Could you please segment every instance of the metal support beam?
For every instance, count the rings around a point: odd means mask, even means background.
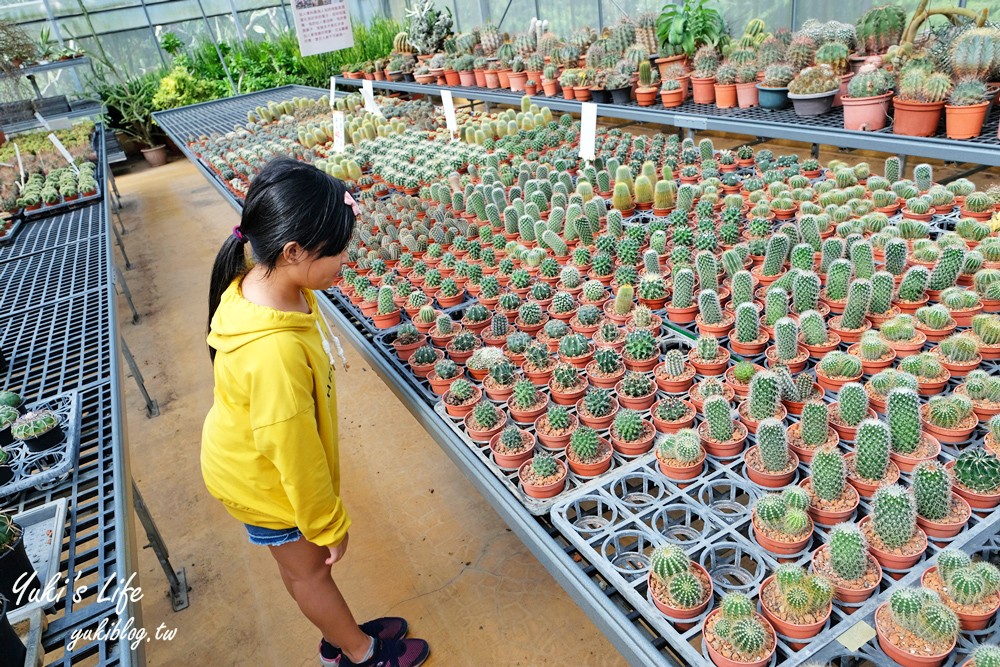
[[[810,154],[813,159],[819,159],[819,153],[820,147],[818,143],[813,143],[811,146]]]
[[[149,396],[145,386],[143,377],[123,337],[120,338],[122,349],[122,353],[144,399],[146,406],[147,417],[154,417],[159,415],[159,411],[157,401]]]
[[[502,15],[500,20],[497,25],[498,29],[501,27],[511,6],[513,0],[508,0],[507,4]]]
[[[236,6],[234,0],[229,0],[229,4],[237,35],[239,42],[242,43],[247,39],[242,25],[239,20]]]
[[[136,514],[146,533],[149,543],[143,548],[151,548],[155,554],[166,576],[169,586],[169,593],[173,611],[177,612],[188,608],[189,604],[188,592],[192,589],[186,584],[186,573],[184,567],[175,570],[170,562],[168,550],[133,477],[132,482],[132,492]]]
[[[229,69],[218,45],[218,41],[213,30],[209,22],[203,6],[202,0],[196,0],[206,27],[212,39],[213,45],[221,65],[222,65],[233,94],[239,94],[237,88],[233,80]]]
[[[159,40],[156,35],[155,29],[150,16],[145,0],[141,0],[141,4],[149,29],[152,40],[156,46],[158,55],[162,64],[165,69],[168,67],[168,64]]]
[[[140,316],[135,307],[130,290],[124,277],[119,267],[115,263],[116,286],[118,286],[125,297],[132,313],[132,321],[134,325],[140,321]]]
[[[940,185],[945,185],[949,183],[962,178],[966,178],[977,173],[984,171],[990,167],[983,165],[978,165],[959,173],[948,177],[939,181]]]
[[[110,224],[111,228],[115,235],[117,243],[125,263],[126,270],[131,270],[133,266],[127,255],[122,237],[117,227],[113,224]]]

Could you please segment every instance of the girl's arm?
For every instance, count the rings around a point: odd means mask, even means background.
[[[294,509],[296,525],[308,541],[321,546],[329,546],[339,544],[346,535],[351,522],[340,499],[334,492],[334,486],[326,459],[327,453],[319,436],[313,408],[309,407],[285,421],[253,429],[255,446],[279,471],[283,489]]]

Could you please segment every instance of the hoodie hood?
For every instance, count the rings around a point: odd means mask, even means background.
[[[303,293],[312,313],[288,312],[252,303],[243,296],[241,288],[242,276],[232,282],[223,294],[218,308],[212,319],[207,342],[211,347],[220,352],[229,353],[247,344],[278,332],[298,332],[306,334],[316,329],[316,314],[317,305],[314,294],[309,290]]]

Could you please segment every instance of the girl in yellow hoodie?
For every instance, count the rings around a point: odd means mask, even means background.
[[[251,543],[269,547],[285,585],[305,616],[321,631],[320,658],[323,665],[413,667],[424,662],[430,649],[424,640],[404,639],[408,625],[402,618],[383,618],[358,625],[331,575],[331,567],[345,555],[351,521],[341,501],[332,335],[311,291],[330,288],[337,278],[354,226],[357,209],[344,184],[308,164],[280,158],[269,163],[253,181],[247,193],[241,221],[219,251],[212,272],[209,300],[209,343],[214,369],[214,401],[203,428],[201,463],[206,487],[246,529]],[[252,262],[247,262],[245,246],[249,245]]]

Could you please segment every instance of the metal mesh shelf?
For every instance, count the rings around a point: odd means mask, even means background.
[[[0,263],[0,305],[5,313],[12,314],[38,307],[106,286],[108,281],[106,239],[101,236],[95,236],[17,259]]]
[[[103,213],[103,201],[90,206],[66,212],[52,217],[26,223],[12,243],[0,247],[0,263],[12,261],[62,245],[77,243],[83,240],[102,236],[107,233]]]

